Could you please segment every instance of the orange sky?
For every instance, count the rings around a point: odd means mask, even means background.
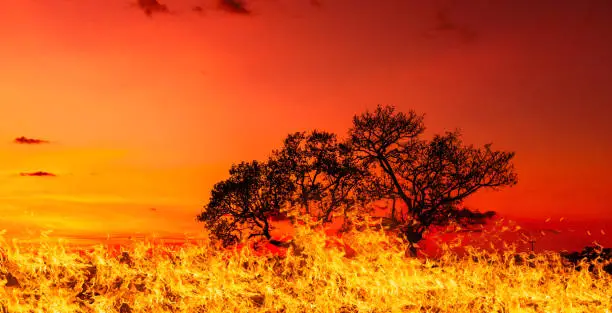
[[[318,128],[345,134],[353,115],[381,103],[425,113],[430,133],[460,127],[471,144],[492,141],[498,148],[515,150],[520,182],[517,187],[500,192],[483,194],[469,202],[477,207],[519,217],[567,216],[586,219],[612,212],[608,195],[612,187],[612,89],[612,8],[607,1],[476,1],[460,6],[451,2],[325,0],[320,8],[307,1],[252,1],[251,16],[218,11],[213,1],[166,0],[171,13],[148,16],[128,1],[8,0],[0,12],[0,227],[21,235],[27,229],[50,228],[65,234],[148,231],[174,233],[193,232],[201,228],[194,220],[214,183],[224,178],[232,162],[264,158],[290,132]],[[50,140],[48,145],[17,145],[11,141],[20,136]],[[23,177],[18,173],[37,171],[52,172],[56,177]],[[446,30],[441,19],[435,15],[443,11],[449,15]],[[205,10],[200,14],[190,10],[197,4]]]

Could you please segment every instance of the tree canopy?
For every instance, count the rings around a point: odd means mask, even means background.
[[[271,158],[278,167],[278,171],[283,172],[288,179],[287,183],[292,186],[291,204],[299,213],[311,215],[316,219],[325,222],[332,222],[332,213],[342,210],[347,210],[353,205],[357,203],[358,198],[355,192],[365,172],[360,169],[351,149],[344,143],[338,141],[336,134],[315,130],[311,132],[297,132],[288,136],[285,140],[282,148],[274,151]]]
[[[221,240],[225,246],[237,243],[244,239],[258,236],[262,236],[269,240],[271,239],[270,230],[270,217],[280,214],[282,207],[287,203],[293,186],[287,183],[287,178],[283,172],[275,171],[276,166],[270,163],[254,161],[233,165],[229,172],[230,177],[214,185],[208,204],[204,208],[203,212],[197,217],[198,221],[204,222],[206,226],[217,239]]]
[[[357,157],[376,175],[382,175],[388,182],[388,194],[397,195],[408,209],[399,222],[396,215],[388,216],[401,230],[406,239],[411,243],[419,242],[428,228],[435,225],[443,226],[455,222],[465,225],[481,222],[495,213],[490,211],[486,213],[473,212],[460,206],[465,199],[481,189],[511,186],[517,183],[517,177],[512,162],[514,152],[494,151],[490,143],[480,148],[463,144],[460,133],[456,131],[434,136],[430,141],[421,137],[424,133],[423,116],[416,114],[413,110],[407,113],[397,112],[393,106],[378,106],[374,112],[368,112],[355,116],[349,134],[353,149],[357,152]]]
[[[393,200],[385,218],[388,224],[411,244],[412,252],[417,252],[413,245],[423,239],[424,232],[433,226],[446,226],[454,222],[465,227],[485,222],[494,215],[493,210],[482,213],[468,209],[462,206],[465,199],[482,189],[498,189],[516,184],[517,178],[512,161],[515,153],[495,150],[490,143],[480,147],[464,144],[459,131],[448,132],[425,139],[423,117],[412,111],[406,113],[397,111],[394,106],[379,106],[373,111],[368,111],[356,116],[345,140],[339,140],[336,134],[323,131],[297,132],[287,136],[281,148],[273,151],[266,162],[253,161],[232,166],[229,179],[217,183],[212,190],[210,200],[197,219],[207,226],[213,235],[227,244],[235,243],[245,237],[263,236],[270,241],[270,218],[286,214],[311,216],[322,223],[330,223],[336,215],[344,216],[347,223],[347,212],[358,209],[361,214],[368,214],[367,205],[380,200]],[[396,210],[396,199],[400,206]]]

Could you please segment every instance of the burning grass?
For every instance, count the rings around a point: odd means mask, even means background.
[[[340,239],[330,238],[320,231],[298,229],[294,238],[294,246],[276,253],[255,251],[251,248],[223,250],[213,244],[187,245],[178,247],[158,246],[143,242],[114,252],[101,245],[87,251],[71,249],[63,243],[43,242],[37,247],[23,247],[15,243],[0,242],[3,252],[0,267],[0,312],[317,312],[612,312],[612,275],[603,272],[597,263],[592,272],[575,270],[556,253],[544,253],[530,256],[512,251],[492,253],[470,248],[464,257],[448,252],[436,260],[405,257],[405,246],[383,232],[369,230],[347,233]]]

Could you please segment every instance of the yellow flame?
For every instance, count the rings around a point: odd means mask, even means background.
[[[132,242],[116,257],[103,245],[94,246],[86,253],[63,242],[54,243],[48,238],[42,238],[39,245],[28,245],[15,241],[8,243],[0,235],[0,311],[5,312],[362,312],[604,312],[612,306],[612,276],[601,271],[602,264],[596,264],[593,272],[573,270],[557,253],[548,252],[537,254],[517,253],[513,244],[505,245],[503,251],[488,252],[468,246],[464,256],[449,251],[450,247],[461,245],[461,239],[441,244],[447,248],[439,259],[406,257],[407,245],[379,229],[351,230],[339,238],[330,238],[320,229],[297,228],[292,245],[284,256],[257,252],[250,248],[222,250],[216,242],[204,241],[202,245],[187,244],[181,247],[156,246],[147,241]],[[349,256],[346,245],[355,251]]]

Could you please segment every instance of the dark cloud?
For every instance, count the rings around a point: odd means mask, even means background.
[[[239,14],[243,14],[247,15],[251,13],[251,12],[246,6],[245,2],[240,0],[219,0],[219,6],[221,9],[231,13]]]
[[[44,171],[37,171],[35,172],[26,172],[20,173],[20,176],[37,177],[55,177],[56,175],[52,173]]]
[[[41,144],[45,144],[49,143],[49,141],[40,139],[33,138],[29,138],[22,136],[14,139],[14,143],[19,144],[28,144],[32,145]]]
[[[145,12],[146,15],[151,16],[155,13],[169,13],[169,11],[166,5],[162,4],[157,0],[138,0],[137,3],[138,7]]]
[[[476,32],[467,26],[458,23],[452,20],[450,16],[449,9],[437,9],[435,19],[436,23],[435,26],[428,31],[426,35],[434,36],[446,33],[453,33],[458,35],[465,41],[473,41],[476,37]]]
[[[197,13],[202,14],[204,13],[204,8],[201,6],[194,6],[193,8],[192,6],[192,11]]]

